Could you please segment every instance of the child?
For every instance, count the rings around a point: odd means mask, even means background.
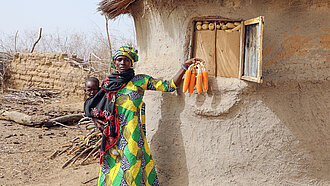
[[[100,89],[99,84],[99,80],[97,78],[93,77],[90,77],[86,79],[85,84],[85,101],[89,98],[97,94],[97,93]],[[115,148],[111,148],[110,147],[109,152],[116,156],[120,155],[119,154],[118,152]],[[94,118],[93,117],[93,121],[95,125],[99,128],[97,123],[102,121],[100,120],[94,120]],[[104,123],[98,124],[102,126],[104,126]]]
[[[85,84],[85,100],[84,98],[85,102],[87,98],[95,95],[100,89],[99,84],[99,80],[97,78],[93,77],[90,77],[86,79]]]

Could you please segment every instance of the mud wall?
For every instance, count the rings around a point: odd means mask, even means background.
[[[72,96],[82,96],[84,93],[83,87],[84,85],[84,81],[87,75],[87,72],[77,66],[75,66],[70,62],[68,62],[67,58],[75,58],[72,56],[68,56],[67,54],[55,53],[17,53],[14,58],[10,65],[10,71],[9,88],[19,89],[26,88],[36,87],[43,88],[58,89],[63,95]]]
[[[210,89],[207,94],[188,96],[181,93],[181,86],[177,93],[149,92],[145,94],[147,127],[147,135],[160,181],[161,185],[225,185],[229,184],[248,185],[330,185],[329,173],[330,169],[329,154],[330,150],[329,102],[329,62],[330,42],[329,1],[313,1],[237,0],[196,1],[192,0],[174,1],[159,1],[141,0],[132,4],[132,12],[135,22],[140,58],[136,68],[137,73],[147,73],[157,78],[170,79],[180,67],[181,63],[189,57],[191,32],[191,18],[199,16],[220,16],[232,19],[248,19],[260,16],[265,16],[263,48],[263,71],[264,83],[260,85],[232,78],[210,78]]]

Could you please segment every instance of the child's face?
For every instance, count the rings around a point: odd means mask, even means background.
[[[91,96],[95,95],[99,90],[99,85],[95,82],[91,81],[87,81],[86,83],[85,92],[86,90],[86,95],[90,97]]]

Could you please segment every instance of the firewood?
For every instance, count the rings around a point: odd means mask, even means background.
[[[94,148],[93,150],[89,152],[87,156],[86,155],[85,159],[83,159],[79,165],[81,165],[93,154],[98,150],[98,148]]]
[[[62,166],[62,168],[64,168],[69,165],[71,161],[79,155],[79,153],[77,153],[77,154],[72,157],[72,158],[65,162]]]
[[[88,151],[92,148],[88,148],[84,150],[80,153],[79,154],[71,163],[72,166],[77,160],[79,158],[83,155],[86,154],[84,153]]]
[[[78,136],[71,140],[72,145],[68,147],[66,145],[66,149],[62,151],[60,149],[59,152],[60,152],[57,156],[66,152],[67,155],[73,155],[62,167],[64,168],[68,166],[79,165],[77,166],[81,165],[89,159],[89,158],[94,159],[98,157],[98,151],[100,147],[102,140],[102,134],[99,130],[94,129],[93,130],[84,136]],[[82,159],[80,163],[76,163],[81,159]]]
[[[70,146],[68,147],[64,150],[59,153],[58,156],[64,153],[73,146]]]

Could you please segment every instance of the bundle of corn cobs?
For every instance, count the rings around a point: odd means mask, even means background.
[[[188,89],[188,91],[190,97],[193,92],[196,84],[196,90],[199,95],[203,90],[203,92],[207,92],[208,88],[208,73],[205,68],[205,61],[201,60],[199,61],[194,61],[185,72],[185,76],[183,84],[183,90],[184,94]]]

